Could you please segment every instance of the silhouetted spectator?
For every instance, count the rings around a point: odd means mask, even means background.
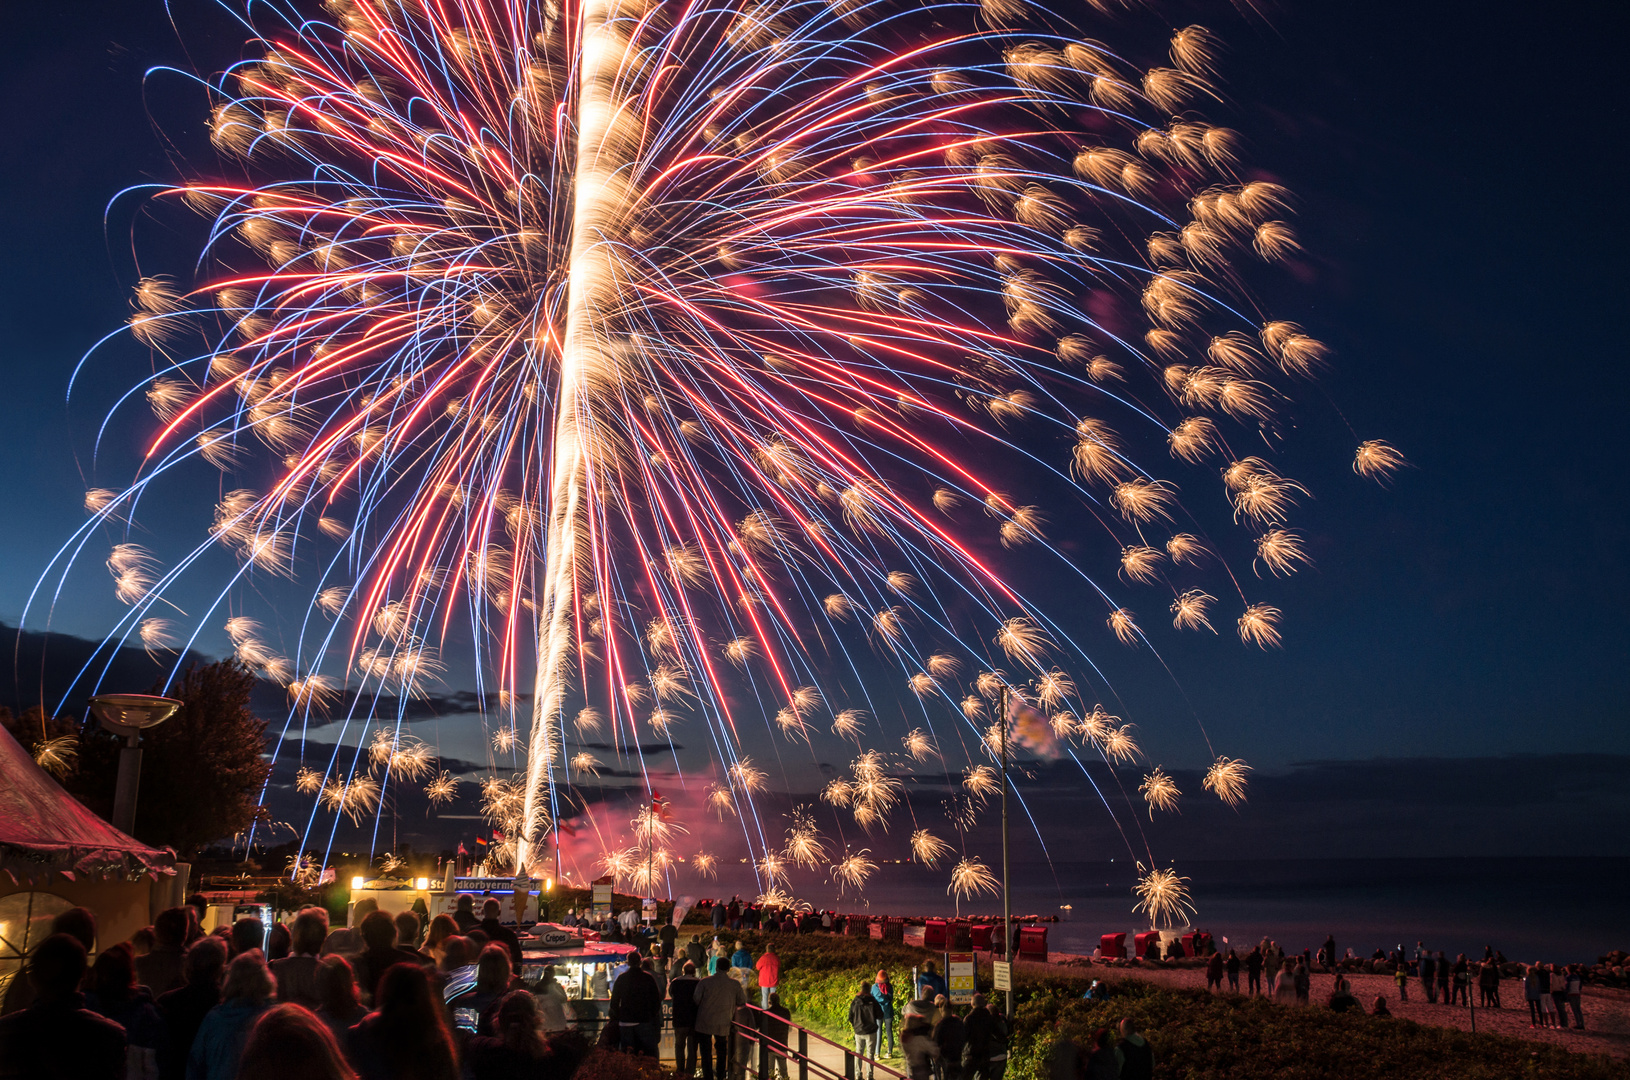
[[[336,954],[324,958],[314,974],[314,989],[318,1002],[315,1016],[329,1031],[343,1051],[347,1045],[348,1032],[367,1014],[358,999],[356,983],[350,963],[342,956]]]
[[[135,958],[135,969],[138,983],[146,987],[156,998],[183,984],[183,972],[187,933],[189,925],[185,908],[177,907],[160,911],[153,924],[154,944],[150,951]]]
[[[1121,1040],[1116,1049],[1120,1064],[1120,1077],[1124,1080],[1152,1080],[1154,1073],[1154,1056],[1152,1047],[1139,1031],[1136,1023],[1130,1016],[1121,1020],[1119,1027]]]
[[[459,1080],[452,1039],[445,1022],[443,1007],[432,997],[428,975],[420,965],[403,963],[389,968],[380,979],[375,1009],[351,1030],[349,1040],[350,1059],[356,1065],[361,1080]]]
[[[156,1003],[167,1030],[166,1041],[158,1056],[159,1080],[183,1080],[192,1045],[205,1017],[220,1001],[220,984],[227,961],[227,944],[215,936],[204,936],[195,940],[188,948],[184,958],[183,985],[161,996]]]
[[[271,962],[270,967],[276,981],[278,1001],[297,1004],[314,1011],[320,1004],[316,988],[316,973],[322,962],[319,954],[328,934],[328,919],[326,910],[316,907],[307,907],[299,912],[294,919],[290,936],[291,955]]]
[[[137,985],[134,958],[128,944],[119,943],[102,951],[92,965],[86,988],[86,1007],[120,1025],[125,1030],[128,1047],[128,1060],[132,1074],[142,1077],[156,1075],[158,1050],[166,1043],[167,1032],[149,991]]]
[[[232,958],[251,949],[261,950],[263,961],[265,957],[266,931],[265,925],[259,918],[252,916],[245,916],[237,919],[233,924],[230,933],[230,951]]]
[[[86,947],[73,935],[58,933],[47,938],[30,954],[27,973],[34,1001],[27,1009],[0,1018],[0,1077],[33,1080],[122,1080],[126,1072],[126,1034],[118,1024],[85,1008],[79,987],[87,970]]]
[[[501,999],[496,1015],[494,1036],[473,1036],[468,1042],[466,1050],[466,1068],[473,1080],[568,1080],[582,1058],[584,1044],[579,1038],[562,1038],[553,1043],[547,1042],[538,1032],[538,1016],[532,996],[524,991],[513,991]]]
[[[483,904],[481,921],[478,928],[491,943],[504,945],[510,953],[512,965],[518,971],[522,962],[521,949],[517,935],[498,920],[503,906],[497,899],[489,897]]]
[[[398,963],[420,963],[421,959],[413,953],[396,947],[397,928],[392,916],[380,911],[374,911],[366,916],[359,926],[365,949],[353,959],[353,968],[357,977],[360,995],[365,1003],[372,1001],[379,980],[387,969]]]
[[[231,960],[221,992],[221,1002],[206,1015],[189,1052],[186,1080],[235,1080],[246,1040],[256,1020],[274,1004],[275,983],[259,949],[250,949],[240,953]]]
[[[269,1008],[255,1023],[244,1046],[238,1080],[356,1080],[356,1075],[349,1065],[329,1028],[308,1010],[300,1005],[285,1003]]]

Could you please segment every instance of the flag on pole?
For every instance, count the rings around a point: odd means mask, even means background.
[[[478,835],[475,839],[475,842],[478,847],[488,847],[488,841],[484,838]]]
[[[1008,716],[1012,736],[1019,744],[1038,756],[1051,759],[1059,756],[1056,734],[1047,716],[1042,712],[1022,699],[1018,694],[1010,691]]]
[[[464,844],[461,841],[458,845],[456,855],[466,857],[470,854],[469,853]]]
[[[575,837],[578,831],[572,826],[564,822],[556,821],[555,826],[556,832],[562,834]]]

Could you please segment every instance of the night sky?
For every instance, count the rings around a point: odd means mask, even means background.
[[[1233,124],[1249,137],[1249,160],[1272,168],[1302,200],[1298,223],[1315,272],[1272,296],[1274,310],[1302,322],[1336,349],[1336,368],[1320,387],[1363,438],[1384,437],[1412,460],[1387,491],[1360,482],[1346,469],[1355,440],[1323,423],[1286,458],[1318,498],[1296,517],[1317,564],[1271,594],[1286,613],[1283,651],[1243,649],[1230,631],[1166,651],[1182,694],[1146,655],[1116,661],[1116,687],[1169,768],[1194,769],[1210,759],[1188,710],[1202,719],[1220,751],[1250,760],[1261,772],[1323,783],[1335,761],[1398,780],[1399,798],[1463,774],[1464,760],[1508,757],[1497,782],[1549,792],[1588,772],[1606,792],[1630,765],[1627,492],[1623,443],[1627,411],[1623,189],[1626,10],[1614,4],[1561,16],[1533,4],[1320,3],[1307,0],[1246,21],[1201,6],[1187,14],[1217,27],[1231,49],[1222,63]],[[142,72],[157,65],[214,68],[235,58],[234,34],[188,31],[186,51],[157,1],[82,0],[10,11],[6,38],[0,265],[0,422],[12,448],[0,485],[8,526],[0,553],[0,621],[14,627],[47,561],[78,526],[105,387],[66,410],[66,380],[81,354],[128,315],[131,203],[103,212],[121,187],[173,178],[165,138],[198,139],[203,99],[171,89],[143,100]],[[1471,824],[1399,831],[1397,848],[1520,854],[1549,852],[1545,829],[1508,831],[1493,813]],[[53,630],[100,639],[118,613],[105,576],[80,575],[58,603]],[[129,475],[136,430],[114,426],[95,482],[121,488]],[[1293,848],[1294,823],[1261,837],[1289,780],[1263,787],[1252,835],[1263,852]],[[1576,854],[1630,854],[1624,828],[1569,840]],[[146,371],[145,352],[126,342],[111,356],[128,358],[128,387]],[[204,653],[225,654],[222,634],[198,642]],[[444,753],[462,750],[444,718]],[[1418,758],[1453,759],[1417,774]],[[207,9],[181,4],[178,22]],[[1182,826],[1163,830],[1181,847]]]

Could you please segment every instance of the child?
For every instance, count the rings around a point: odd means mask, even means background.
[[[1400,960],[1396,968],[1394,975],[1400,1002],[1408,1002],[1407,994],[1408,976],[1407,966]]]

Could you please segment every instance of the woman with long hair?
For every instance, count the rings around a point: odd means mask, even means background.
[[[255,1021],[273,1005],[275,982],[260,950],[251,948],[240,953],[229,963],[221,992],[222,1001],[207,1014],[193,1043],[186,1070],[187,1080],[235,1080],[244,1044]]]
[[[477,1019],[476,1034],[493,1035],[493,1016],[498,1001],[511,990],[517,988],[514,984],[510,952],[504,945],[490,944],[483,948],[476,963],[475,984],[471,989],[448,1000],[446,1007],[457,1015],[457,1010],[470,1010]]]
[[[349,1030],[367,1014],[359,1001],[355,979],[349,962],[343,956],[331,955],[324,958],[314,974],[313,985],[318,1004],[315,1014],[317,1019],[326,1026],[339,1046],[345,1048]]]
[[[267,1010],[255,1023],[244,1046],[238,1080],[356,1080],[356,1074],[345,1059],[337,1042],[328,1027],[309,1010],[299,1005],[285,1003]]]
[[[446,939],[459,935],[458,925],[451,915],[443,913],[434,917],[428,927],[422,949],[438,967],[441,963],[443,943]]]
[[[472,1080],[564,1080],[572,1075],[581,1059],[585,1043],[578,1037],[566,1037],[547,1042],[539,1031],[539,1014],[533,996],[523,990],[507,993],[499,1002],[495,1018],[495,1033],[490,1036],[477,1035],[468,1041],[466,1056]]]
[[[350,1031],[350,1056],[362,1080],[458,1080],[459,1073],[453,1043],[441,1006],[432,995],[429,977],[421,965],[401,962],[388,968],[379,981],[374,1010]]]

